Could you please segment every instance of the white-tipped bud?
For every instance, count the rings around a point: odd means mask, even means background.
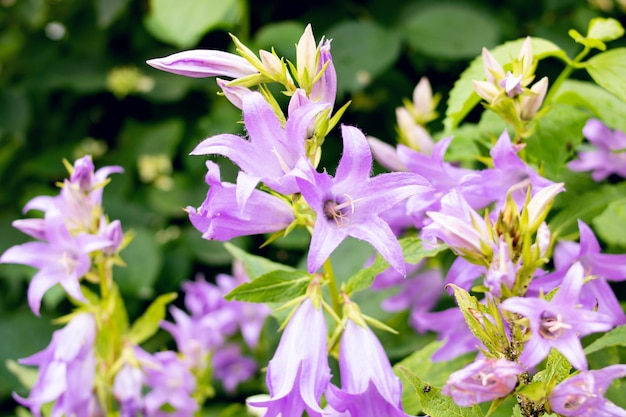
[[[310,83],[317,73],[316,58],[317,60],[317,46],[313,34],[311,25],[309,23],[306,27],[304,32],[297,44],[296,51],[297,62],[296,66],[299,79],[300,86],[308,90],[310,87],[309,83]]]
[[[405,142],[407,146],[421,153],[429,155],[431,152],[434,145],[433,139],[430,136],[424,127],[415,122],[414,118],[405,107],[398,107],[396,110],[396,116],[400,135]]]
[[[527,36],[523,44],[519,54],[518,59],[521,63],[522,66],[521,71],[523,78],[527,78],[533,76],[534,69],[533,56],[531,41],[530,36]]]
[[[491,104],[493,104],[498,96],[501,94],[501,90],[494,84],[490,82],[486,81],[479,81],[473,80],[474,89],[479,96]]]
[[[387,143],[377,138],[368,135],[367,139],[373,155],[377,162],[390,171],[409,171],[400,159],[394,147]]]
[[[545,97],[548,89],[548,77],[543,77],[530,88],[530,92],[523,96],[521,104],[521,112],[520,116],[522,120],[531,120],[535,115],[543,103]]]
[[[558,194],[565,190],[564,183],[556,183],[542,189],[534,195],[526,207],[528,215],[528,226],[531,231],[537,230],[540,224],[545,220],[553,201],[557,194]]]
[[[484,66],[485,76],[487,81],[493,84],[497,83],[500,79],[504,77],[504,72],[502,67],[500,64],[486,48],[482,48],[482,58]]]
[[[266,75],[267,75],[274,80],[281,80],[286,73],[286,69],[283,63],[275,54],[264,50],[260,50],[259,53],[260,58],[266,71]]]
[[[243,107],[243,97],[251,92],[248,88],[240,86],[228,86],[229,82],[220,78],[216,78],[216,82],[221,89],[225,97],[237,108],[242,109]]]
[[[415,88],[413,92],[413,102],[415,110],[418,115],[424,115],[428,114],[432,111],[432,107],[433,98],[432,89],[428,79],[426,77],[422,77]]]

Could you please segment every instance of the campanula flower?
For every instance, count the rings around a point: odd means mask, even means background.
[[[593,146],[594,149],[579,152],[578,159],[571,161],[567,166],[574,171],[592,171],[591,177],[596,181],[601,181],[612,174],[616,174],[622,177],[626,177],[626,141],[626,133],[616,130],[612,130],[598,119],[589,119],[583,129],[583,134]]]
[[[259,71],[243,57],[227,52],[216,50],[188,50],[170,55],[166,57],[153,59],[146,61],[147,64],[157,69],[189,77],[198,78],[221,76],[232,78],[238,78],[257,73]]]
[[[243,96],[243,116],[249,140],[233,134],[220,134],[204,140],[190,153],[194,155],[202,155],[219,154],[231,159],[241,170],[238,175],[236,193],[238,206],[242,211],[259,182],[282,194],[290,194],[298,192],[293,171],[299,159],[306,156],[305,143],[309,126],[319,112],[328,107],[328,104],[312,104],[298,108],[288,119],[284,128],[272,109],[259,92]],[[263,213],[264,218],[270,217],[268,213]]]
[[[553,347],[564,355],[575,369],[587,370],[587,361],[580,342],[579,338],[585,335],[596,332],[607,331],[613,327],[613,320],[610,316],[579,307],[580,294],[584,276],[584,271],[581,263],[575,263],[568,271],[559,290],[550,301],[540,298],[532,298],[513,297],[501,302],[502,309],[517,313],[529,318],[531,337],[526,343],[519,359],[526,366],[533,367],[542,361],[549,353]]]
[[[41,417],[41,405],[54,401],[51,415],[56,416],[63,415],[81,417],[91,417],[90,411],[94,406],[93,401],[94,393],[93,389],[96,370],[95,350],[94,345],[97,330],[94,316],[88,313],[80,313],[75,315],[65,327],[54,332],[51,343],[44,350],[24,359],[18,360],[22,364],[39,366],[38,377],[27,398],[22,398],[14,394],[15,399],[21,404],[29,408],[36,417]]]
[[[626,377],[626,365],[611,365],[602,369],[581,372],[564,380],[551,391],[548,399],[551,410],[565,417],[573,416],[580,417],[626,417],[626,411],[605,398],[604,394],[614,379]]]
[[[213,356],[213,374],[216,379],[221,381],[225,391],[232,394],[240,383],[248,380],[254,375],[257,370],[257,363],[253,358],[242,355],[240,346],[236,344],[228,344],[217,349]]]
[[[321,306],[316,308],[310,298],[306,298],[299,306],[287,324],[276,351],[268,366],[266,379],[270,394],[270,398],[266,400],[248,401],[251,406],[268,408],[264,417],[289,416],[300,416],[306,410],[309,417],[320,417],[324,414],[319,404],[320,397],[327,388],[331,375],[327,359],[327,328],[325,318]]]
[[[296,178],[302,195],[316,215],[308,258],[308,270],[311,274],[318,270],[338,245],[348,236],[369,242],[394,269],[405,276],[405,265],[401,248],[389,225],[381,219],[380,215],[402,201],[413,195],[430,191],[430,185],[423,177],[410,173],[389,173],[369,178],[372,165],[372,156],[366,138],[358,128],[343,125],[342,130],[344,150],[334,178],[328,174],[315,172],[309,165],[304,168],[302,178]]]
[[[489,358],[487,359],[479,359],[460,370],[455,372],[450,375],[442,391],[446,395],[451,396],[456,404],[462,407],[466,407],[483,402],[489,401],[506,396],[514,389],[518,382],[518,375],[524,372],[524,367],[517,363],[502,359]]]
[[[143,382],[143,374],[140,368],[134,366],[126,362],[117,373],[113,381],[112,392],[119,406],[120,412],[120,417],[134,417],[142,413],[143,407],[143,396],[142,392]]]
[[[91,252],[111,246],[112,242],[107,239],[96,235],[80,234],[74,237],[70,235],[62,218],[54,216],[50,216],[44,220],[46,242],[29,242],[11,247],[0,256],[0,263],[14,263],[26,265],[39,269],[30,282],[28,290],[28,302],[33,312],[38,316],[42,298],[45,292],[54,285],[60,284],[71,297],[78,300],[84,300],[79,281],[91,269],[91,261],[89,256]]]
[[[402,409],[401,399],[402,395],[402,384],[399,377],[395,375],[385,352],[381,344],[373,332],[365,325],[357,324],[353,319],[348,319],[340,341],[339,352],[339,364],[341,375],[341,389],[330,384],[326,396],[329,405],[328,416],[340,416],[347,411],[351,417],[372,417],[376,416],[399,417],[409,417]]]
[[[211,161],[206,161],[208,171],[206,178],[209,189],[205,200],[198,209],[188,206],[186,210],[194,227],[202,233],[203,238],[210,240],[226,241],[238,236],[258,234],[275,232],[286,228],[295,218],[292,207],[282,199],[253,188],[247,198],[247,203],[243,209],[238,205],[236,186],[230,183],[221,182],[219,165]]]

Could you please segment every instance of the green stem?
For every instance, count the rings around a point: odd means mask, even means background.
[[[587,56],[591,49],[586,46],[572,61],[567,62],[567,66],[559,75],[555,81],[552,85],[544,101],[544,105],[550,104],[554,96],[560,87],[563,82],[568,79],[570,75],[574,70],[580,68],[575,64],[577,64],[586,56]]]
[[[342,312],[338,287],[337,283],[330,258],[328,258],[324,263],[324,271],[329,283],[328,286],[331,298],[331,304],[334,312],[340,317],[342,316]]]

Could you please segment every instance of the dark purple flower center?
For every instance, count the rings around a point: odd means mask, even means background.
[[[344,194],[346,201],[342,202],[337,201],[337,199],[329,199],[324,202],[323,207],[323,211],[324,215],[329,221],[332,220],[339,226],[343,226],[345,221],[349,221],[349,215],[354,213],[354,203],[358,200],[353,200],[348,194]]]
[[[564,329],[571,329],[571,325],[563,322],[561,314],[555,314],[549,311],[543,311],[540,316],[540,323],[539,332],[542,337],[546,339],[553,339],[560,336],[563,332]]]
[[[570,394],[572,395],[567,395],[567,396],[564,403],[563,402],[563,407],[568,410],[573,410],[577,409],[586,402],[586,397],[582,395],[578,395]]]

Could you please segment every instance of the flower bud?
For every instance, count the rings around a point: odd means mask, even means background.
[[[217,76],[224,76],[232,78],[238,78],[253,74],[258,73],[257,69],[245,59],[237,55],[217,50],[188,50],[171,55],[166,57],[148,60],[147,64],[161,70],[185,76],[196,78],[201,78]]]
[[[530,93],[524,95],[521,104],[521,116],[522,120],[532,120],[542,104],[548,89],[548,77],[543,77],[530,88]]]

